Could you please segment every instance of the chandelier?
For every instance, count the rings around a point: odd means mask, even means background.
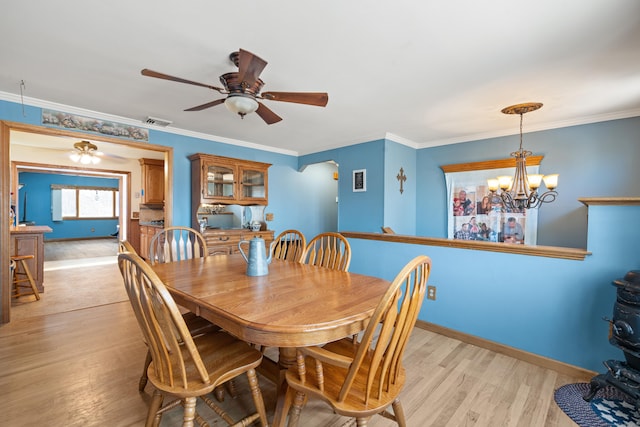
[[[522,144],[523,136],[523,115],[528,112],[537,110],[542,107],[543,103],[524,103],[507,107],[501,110],[503,114],[520,114],[520,146],[518,151],[510,153],[516,160],[516,167],[514,176],[499,176],[495,179],[489,179],[488,184],[491,200],[498,200],[509,211],[519,211],[538,208],[544,203],[549,203],[555,201],[557,194],[556,189],[558,182],[558,174],[543,175],[537,174],[528,175],[526,169],[526,158],[533,152],[523,150]],[[538,191],[543,181],[548,190],[540,195]],[[498,189],[502,191],[497,193]]]
[[[74,144],[74,150],[69,156],[71,160],[77,163],[86,164],[96,164],[100,162],[99,153],[97,150],[97,146],[88,141],[82,141]]]

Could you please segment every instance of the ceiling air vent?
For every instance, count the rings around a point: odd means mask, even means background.
[[[145,121],[146,124],[158,126],[162,127],[166,127],[172,123],[172,121],[152,117],[148,116]]]

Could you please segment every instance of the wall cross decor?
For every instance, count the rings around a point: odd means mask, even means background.
[[[403,184],[407,179],[406,175],[404,175],[404,171],[402,167],[401,166],[399,173],[396,178],[400,183],[400,190],[399,190],[402,195],[403,192]]]

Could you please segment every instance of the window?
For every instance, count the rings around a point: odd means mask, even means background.
[[[76,219],[117,218],[119,209],[119,191],[115,188],[93,187],[65,186],[60,186],[60,203],[61,215],[63,219]]]

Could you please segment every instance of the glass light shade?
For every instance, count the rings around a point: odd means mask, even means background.
[[[546,187],[550,190],[552,190],[556,188],[558,184],[558,182],[559,174],[552,174],[548,175],[545,175],[543,179]]]
[[[79,162],[80,160],[80,155],[76,152],[73,153],[69,155],[70,159],[74,162]]]
[[[248,114],[253,112],[257,110],[259,106],[258,102],[254,99],[250,97],[239,95],[233,96],[229,95],[226,99],[224,103],[227,108],[232,112],[242,115]]]
[[[100,163],[101,159],[98,157],[94,155],[92,155],[91,161],[93,164],[97,164]]]
[[[87,164],[91,163],[91,155],[84,153],[80,156],[80,163],[83,164]]]
[[[497,191],[499,187],[499,183],[498,179],[488,179],[487,181],[488,187],[490,191]]]
[[[533,175],[528,175],[528,183],[530,188],[535,189],[539,188],[543,178],[543,175],[539,174],[531,174]]]
[[[512,184],[512,177],[510,176],[498,176],[497,179],[498,179],[499,187],[504,190],[506,190],[510,188]]]

